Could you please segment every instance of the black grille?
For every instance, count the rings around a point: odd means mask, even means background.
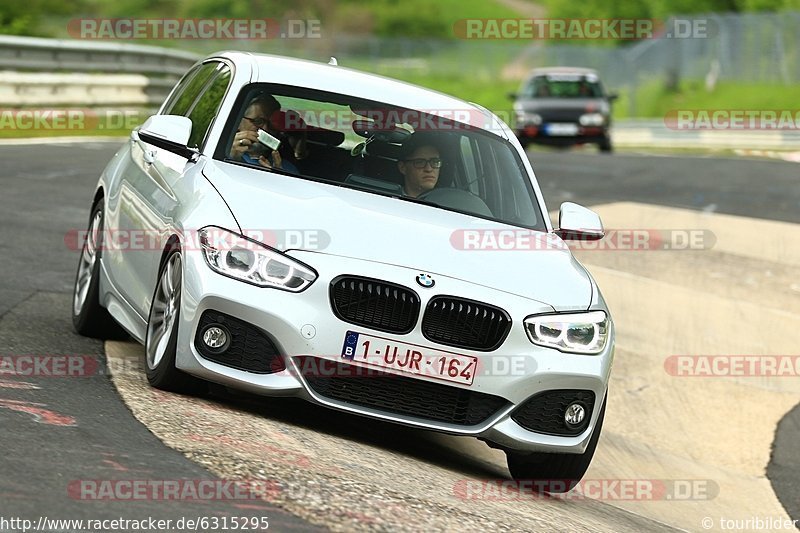
[[[333,311],[337,317],[344,321],[382,331],[402,334],[410,332],[416,323],[420,308],[420,298],[414,291],[402,286],[378,280],[353,276],[340,276],[332,281],[330,287],[330,298]]]
[[[205,311],[200,319],[195,339],[195,346],[202,357],[222,365],[254,373],[267,374],[281,371],[285,369],[285,364],[276,346],[262,331],[250,324],[226,314],[215,311]],[[229,346],[221,352],[209,349],[202,340],[206,327],[212,324],[222,325],[230,334]]]
[[[536,113],[542,117],[542,122],[571,122],[577,124],[580,116],[585,112],[583,108],[544,108],[536,110]]]
[[[333,369],[324,363],[324,371],[313,371],[322,360],[310,357],[300,357],[298,362],[306,381],[313,390],[322,396],[359,406],[373,408],[390,413],[412,416],[429,420],[467,426],[479,424],[509,404],[505,399],[492,395],[412,378],[363,369],[343,363],[336,363]]]
[[[512,413],[511,418],[523,427],[533,432],[563,436],[574,436],[583,432],[588,424],[591,417],[596,395],[591,391],[579,390],[552,390],[537,394],[524,402],[521,406]],[[568,406],[575,402],[581,402],[586,409],[586,415],[582,424],[576,427],[569,427],[564,420],[564,415]]]
[[[483,351],[492,351],[502,344],[511,327],[511,318],[505,311],[492,305],[449,296],[436,296],[428,303],[422,323],[422,333],[429,340],[446,345]]]

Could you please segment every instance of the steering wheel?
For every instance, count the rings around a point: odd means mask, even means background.
[[[443,207],[447,207],[467,212],[489,217],[493,217],[493,214],[485,202],[478,196],[470,192],[461,189],[447,188],[435,188],[418,196],[417,199],[433,203]]]

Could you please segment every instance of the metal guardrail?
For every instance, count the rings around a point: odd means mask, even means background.
[[[61,72],[131,73],[178,78],[200,57],[192,53],[155,47],[120,43],[100,43],[13,36],[0,36],[0,68],[18,71]]]
[[[767,149],[800,150],[800,130],[754,130],[740,129],[718,130],[681,130],[668,128],[663,120],[645,119],[630,119],[613,122],[612,130],[613,144],[620,146],[695,148],[744,149]]]
[[[10,72],[0,72],[0,107],[16,108],[37,107],[96,107],[127,108],[156,107],[163,102],[176,82],[176,78],[150,77],[139,74],[100,74],[68,73]]]
[[[155,107],[162,103],[177,80],[201,57],[188,52],[157,47],[117,43],[101,43],[12,36],[0,36],[0,68],[7,71],[0,73],[0,106],[28,107],[33,106],[122,107]]]

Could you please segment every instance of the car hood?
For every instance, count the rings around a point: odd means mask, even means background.
[[[432,274],[451,277],[531,299],[551,306],[557,311],[587,309],[592,298],[592,286],[589,276],[558,237],[544,232],[530,232],[516,227],[399,199],[252,169],[227,163],[214,162],[205,166],[204,173],[228,204],[243,233],[262,237],[264,243],[283,250],[304,250],[396,265]],[[506,236],[519,231],[532,238],[528,251],[490,250],[464,250],[464,230],[479,230],[480,241],[491,244],[486,232],[504,231]]]

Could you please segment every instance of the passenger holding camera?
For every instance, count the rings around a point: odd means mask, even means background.
[[[299,174],[297,166],[290,159],[298,159],[305,156],[305,136],[293,139],[278,131],[274,128],[271,119],[280,109],[280,104],[275,98],[267,94],[262,94],[251,99],[241,120],[230,151],[230,157],[235,160],[268,168],[276,168]],[[267,142],[273,141],[280,144],[275,150],[259,141],[259,130],[267,134]],[[281,155],[281,151],[290,152]]]

